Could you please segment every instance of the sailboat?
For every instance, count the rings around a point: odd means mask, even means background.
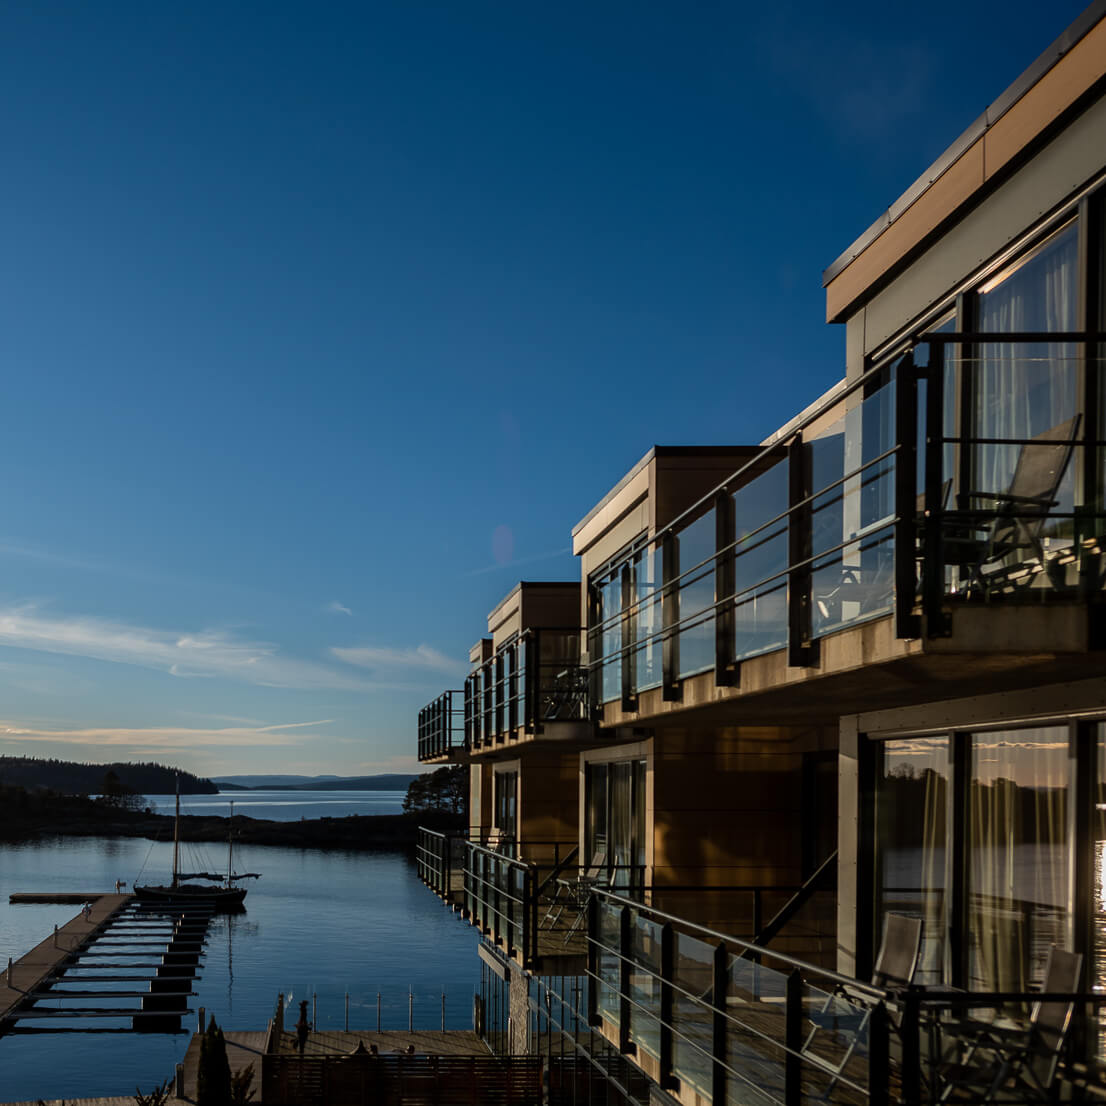
[[[235,874],[233,868],[233,834],[231,829],[233,817],[233,801],[230,805],[230,817],[228,821],[228,845],[227,868],[225,877],[220,873],[180,873],[179,866],[180,825],[180,795],[178,778],[176,792],[174,828],[174,840],[171,881],[169,885],[134,885],[133,891],[136,898],[142,901],[178,904],[196,902],[202,902],[224,908],[241,906],[247,893],[246,888],[236,887],[235,881],[247,878],[259,878],[259,873],[247,873]],[[192,879],[223,880],[221,884],[202,884],[194,885],[184,882]]]

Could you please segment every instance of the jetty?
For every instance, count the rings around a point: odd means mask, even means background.
[[[118,1031],[120,1020],[136,1031],[182,1032],[181,1017],[192,1012],[187,1005],[202,963],[207,930],[216,905],[201,901],[180,906],[144,903],[127,894],[91,894],[73,896],[87,907],[17,961],[9,961],[0,978],[0,1034]],[[12,899],[19,902],[74,901],[67,897],[26,893]]]

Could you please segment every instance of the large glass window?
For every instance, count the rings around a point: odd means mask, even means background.
[[[969,893],[968,988],[975,990],[1024,991],[1042,982],[1049,946],[1066,947],[1071,907],[1070,867],[1071,853],[1067,814],[1071,772],[1066,725],[1033,729],[974,733],[971,738],[971,769],[968,805],[968,867]]]
[[[518,771],[495,772],[494,779],[494,804],[495,826],[499,840],[499,849],[508,855],[514,855],[513,849],[518,837],[517,815]]]
[[[1077,413],[1077,346],[1071,343],[1020,343],[982,342],[972,384],[974,395],[973,430],[976,437],[996,439],[1029,439],[1042,435],[1061,434]],[[981,333],[1070,331],[1077,329],[1076,300],[1078,283],[1076,226],[1073,222],[1053,235],[1010,269],[996,276],[979,290],[978,307]],[[974,447],[972,492],[1007,492],[1026,446],[984,443]],[[1058,495],[1064,511],[1072,510],[1072,476],[1069,465]]]
[[[646,780],[646,763],[644,759],[587,764],[585,772],[585,851],[590,867],[606,871],[612,887],[624,893],[637,893],[643,885],[646,856],[645,790]]]
[[[946,890],[946,840],[948,817],[949,770],[948,741],[946,737],[897,740],[880,743],[876,790],[877,892],[877,934],[881,932],[888,913],[898,913],[923,919],[923,944],[915,981],[922,984],[935,984],[943,981],[947,901]]]

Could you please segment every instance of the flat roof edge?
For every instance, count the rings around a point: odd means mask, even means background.
[[[1019,100],[1106,15],[1106,0],[1094,0],[1058,38],[1003,92],[984,111],[849,247],[823,271],[821,286],[825,287],[862,253],[930,187],[963,153]]]

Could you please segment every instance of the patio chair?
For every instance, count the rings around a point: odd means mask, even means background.
[[[572,937],[586,922],[588,903],[592,890],[610,883],[610,877],[607,871],[607,850],[603,848],[597,849],[588,868],[577,879],[567,884],[571,898],[569,904],[575,912],[572,922],[564,937],[564,944],[567,946]]]
[[[946,516],[952,527],[942,540],[952,555],[945,558],[951,563],[959,563],[967,576],[966,593],[977,591],[986,594],[997,587],[1009,591],[1028,586],[1039,572],[1048,568],[1043,541],[1050,510],[1058,504],[1057,494],[1073,453],[1081,419],[1079,414],[1070,419],[1034,437],[1030,443],[1021,445],[1013,475],[1006,492],[972,492],[968,499],[994,504],[989,509],[951,512]],[[1020,554],[1020,563],[1011,564],[1011,558]]]
[[[806,1055],[814,1059],[822,1070],[832,1073],[822,1097],[828,1097],[859,1044],[864,1041],[872,1011],[870,1004],[849,994],[847,989],[843,988],[827,995],[820,1009],[808,1012],[812,1027],[801,1050]],[[909,986],[912,981],[920,955],[923,926],[922,919],[889,912],[885,919],[882,942],[871,978],[871,985],[881,989],[897,989]],[[811,1046],[820,1030],[847,1035],[848,1041],[843,1053],[836,1062],[812,1051]]]
[[[968,1045],[959,1061],[942,1065],[939,1072],[943,1086],[940,1102],[970,1101],[979,1103],[1053,1101],[1058,1068],[1072,1020],[1074,1001],[1055,1000],[1034,1002],[1028,1022],[1022,1026],[965,1019],[954,1026],[955,1031]],[[1050,946],[1043,985],[1043,993],[1073,994],[1078,990],[1083,956]]]

